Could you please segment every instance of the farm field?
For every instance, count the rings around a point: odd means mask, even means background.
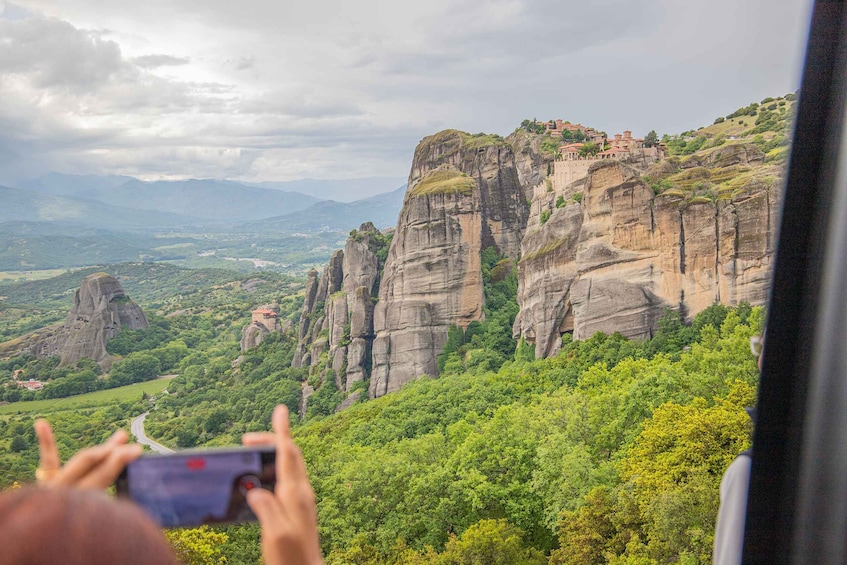
[[[0,415],[42,413],[85,408],[94,408],[115,403],[140,399],[143,393],[150,395],[158,394],[168,386],[173,376],[116,388],[98,391],[91,393],[58,399],[51,399],[12,403],[0,407]]]
[[[0,271],[0,283],[5,282],[17,282],[49,279],[65,273],[68,269],[45,269],[43,270],[21,271]]]

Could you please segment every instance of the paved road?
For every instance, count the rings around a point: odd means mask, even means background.
[[[174,451],[160,444],[149,438],[147,438],[144,432],[144,421],[149,413],[150,412],[145,412],[131,421],[131,431],[132,433],[140,444],[149,446],[152,450],[162,454],[173,453]]]

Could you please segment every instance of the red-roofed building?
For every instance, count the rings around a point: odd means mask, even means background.
[[[560,137],[566,131],[571,133],[580,132],[584,135],[584,140],[597,144],[602,146],[605,141],[605,135],[597,131],[593,128],[579,124],[575,124],[567,123],[560,119],[556,119],[548,122],[543,122],[546,134],[556,137]]]
[[[278,318],[278,313],[272,310],[268,309],[261,308],[253,311],[253,315],[262,315],[263,319],[272,318]]]
[[[565,186],[587,176],[590,166],[599,160],[614,159],[647,164],[659,161],[664,158],[664,149],[661,145],[654,147],[645,147],[643,138],[633,138],[631,130],[626,130],[621,134],[616,134],[613,138],[607,139],[601,134],[590,128],[586,128],[578,124],[559,124],[560,119],[553,123],[549,123],[548,132],[554,132],[553,124],[569,131],[579,130],[586,134],[587,138],[585,143],[565,143],[558,147],[559,156],[554,164],[552,174],[552,187],[554,191],[559,192],[563,191]],[[599,148],[609,147],[593,155],[580,155],[580,151],[589,141]]]
[[[579,151],[585,145],[582,143],[569,143],[571,144],[566,144],[559,147],[558,151],[561,155],[562,159],[571,160],[579,158]]]
[[[265,306],[264,306],[257,309],[252,312],[252,323],[263,327],[268,331],[280,331],[279,313],[277,311]]]
[[[581,131],[582,133],[587,135],[589,131],[594,131],[593,129],[579,124],[573,124],[565,122],[560,119],[556,119],[556,120],[544,123],[546,133],[553,135],[561,135],[564,131],[568,131],[572,132]]]
[[[598,153],[596,158],[604,159],[608,159],[613,158],[618,159],[622,158],[627,157],[631,154],[630,150],[626,148],[614,147],[607,150]]]
[[[272,333],[278,333],[282,331],[282,326],[279,317],[279,306],[275,304],[264,305],[252,311],[252,318],[251,323],[242,330],[241,350],[244,351],[257,346],[263,341],[265,335]]]

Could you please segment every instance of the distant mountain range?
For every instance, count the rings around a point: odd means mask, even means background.
[[[304,189],[324,181],[309,180],[278,184],[275,188],[255,186],[233,181],[193,179],[189,180],[146,182],[126,176],[80,176],[52,173],[14,188],[0,186],[0,270],[59,268],[142,260],[151,261],[171,260],[192,266],[220,266],[234,258],[253,258],[299,273],[297,265],[328,258],[327,241],[336,242],[332,233],[346,233],[368,220],[381,228],[395,226],[405,191],[405,185],[387,193],[351,202],[328,200],[281,188],[299,183]],[[331,181],[327,191],[363,190],[366,178],[348,181]],[[243,234],[260,236],[251,246]]]
[[[71,175],[53,172],[29,181],[22,182],[18,188],[61,196],[78,196],[86,191],[117,187],[129,181],[136,180],[135,177],[114,175]]]
[[[96,200],[74,196],[66,196],[0,186],[0,222],[33,222],[82,227],[132,231],[169,228],[191,225],[212,224],[211,220],[177,214],[171,212],[116,206]]]
[[[406,184],[391,192],[352,202],[346,203],[329,200],[316,203],[305,210],[263,220],[259,223],[252,223],[239,226],[242,230],[253,231],[259,228],[282,231],[314,232],[319,231],[348,231],[367,221],[373,222],[379,229],[395,227],[406,190]]]
[[[301,179],[293,181],[275,182],[247,183],[252,185],[281,190],[299,192],[312,195],[317,198],[331,200],[338,202],[350,203],[389,192],[406,182],[406,178],[396,177],[370,177],[368,178],[335,180],[313,179]]]
[[[52,173],[22,184],[20,188],[0,187],[0,222],[35,222],[119,230],[158,230],[172,228],[223,226],[229,228],[245,224],[236,231],[249,231],[257,227],[253,222],[262,221],[261,231],[266,232],[268,225],[265,220],[272,218],[273,227],[284,232],[303,231],[350,230],[366,220],[384,227],[394,224],[402,202],[404,188],[398,189],[398,184],[389,185],[391,192],[349,202],[343,196],[330,201],[285,188],[296,187],[307,191],[338,195],[368,192],[397,180],[389,177],[327,181],[308,179],[297,181],[253,185],[232,181],[205,179],[147,182],[125,176],[70,175]]]
[[[146,182],[129,177],[110,176],[106,177],[62,175],[54,173],[28,183],[27,192],[32,195],[50,195],[98,202],[115,207],[174,214],[186,217],[234,222],[249,221],[304,209],[320,200],[302,193],[277,190],[247,185],[238,182],[203,179],[193,179],[182,181],[162,181]]]

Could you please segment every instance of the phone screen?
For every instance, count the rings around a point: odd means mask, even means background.
[[[118,482],[118,494],[129,497],[143,508],[163,527],[196,526],[204,524],[253,521],[255,517],[246,503],[246,493],[254,488],[273,488],[275,480],[274,451],[238,449],[218,451],[195,451],[165,455],[145,456],[129,464]]]

